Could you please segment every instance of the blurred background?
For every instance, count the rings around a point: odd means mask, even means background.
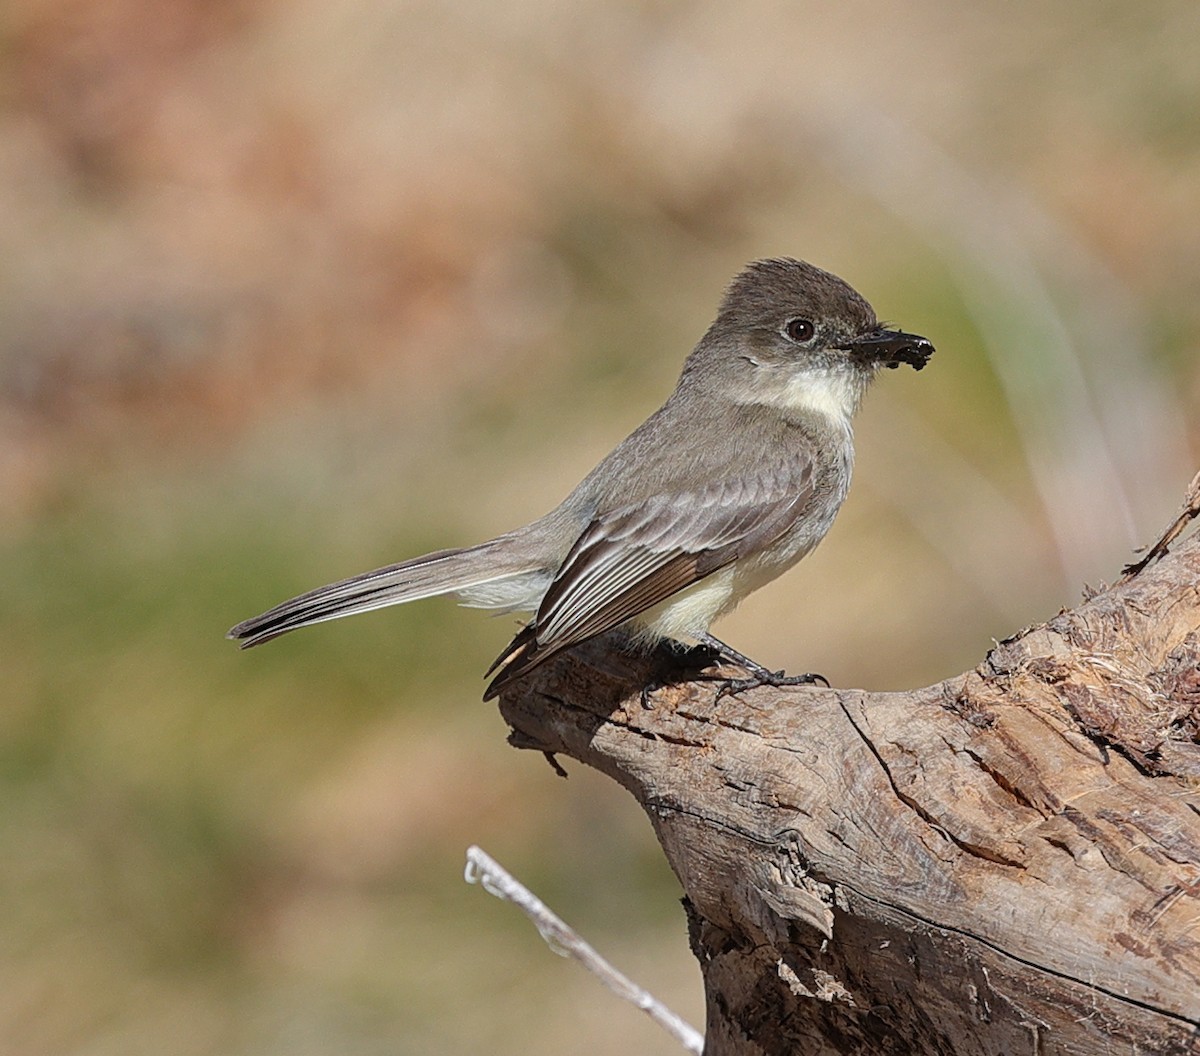
[[[541,514],[666,395],[732,273],[754,257],[795,254],[843,275],[889,320],[935,341],[930,369],[884,374],[859,417],[856,485],[832,535],[815,555],[716,629],[765,663],[825,673],[835,685],[900,690],[972,668],[996,639],[1049,616],[1117,573],[1171,518],[1196,465],[1200,392],[1200,7],[1190,0],[845,3],[483,0],[24,0],[0,14],[0,847],[0,1051],[28,1056],[75,1054],[675,1053],[673,1043],[570,963],[553,958],[519,915],[460,880],[465,846],[479,842],[632,976],[700,1026],[703,1001],[672,879],[645,820],[625,793],[574,764],[565,783],[535,754],[513,752],[479,677],[516,625],[439,600],[326,625],[245,654],[221,638],[227,626],[305,588],[433,548],[475,542]]]

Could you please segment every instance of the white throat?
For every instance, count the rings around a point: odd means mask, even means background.
[[[853,371],[826,371],[795,374],[781,384],[775,379],[761,386],[758,401],[784,410],[815,412],[848,427],[851,419],[858,409],[871,378],[870,374]]]

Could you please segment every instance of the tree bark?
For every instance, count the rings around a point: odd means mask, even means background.
[[[656,676],[654,666],[596,641],[555,660],[505,694],[500,703],[515,745],[576,758],[629,788],[646,811],[683,890],[692,947],[703,969],[707,1002],[706,1052],[714,1056],[811,1053],[1072,1054],[1200,1053],[1200,535],[1077,607],[999,643],[976,669],[922,690],[888,693],[810,687],[755,690],[717,700],[713,682],[693,678],[640,694]]]

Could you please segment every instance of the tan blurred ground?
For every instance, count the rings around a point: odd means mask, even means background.
[[[993,639],[1046,615],[1117,570],[1170,516],[1195,465],[1200,374],[1200,8],[1193,3],[634,3],[129,0],[32,0],[5,10],[0,79],[0,672],[0,1051],[24,1054],[673,1053],[673,1045],[572,966],[550,956],[516,914],[460,881],[465,845],[480,842],[633,975],[695,1021],[703,1005],[673,886],[644,820],[615,788],[578,769],[563,783],[536,757],[511,752],[478,677],[514,626],[440,601],[319,628],[245,655],[220,638],[227,625],[303,588],[437,546],[475,541],[542,512],[664,397],[730,275],[748,258],[787,252],[844,274],[885,317],[932,338],[939,351],[928,371],[884,376],[860,418],[858,478],[844,513],[821,552],[717,628],[753,656],[873,689],[929,683],[977,663]]]

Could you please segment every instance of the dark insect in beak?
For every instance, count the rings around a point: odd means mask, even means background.
[[[858,337],[840,347],[864,362],[877,364],[895,369],[905,362],[918,371],[924,367],[935,350],[933,344],[923,337],[894,330],[887,330],[881,328]]]

